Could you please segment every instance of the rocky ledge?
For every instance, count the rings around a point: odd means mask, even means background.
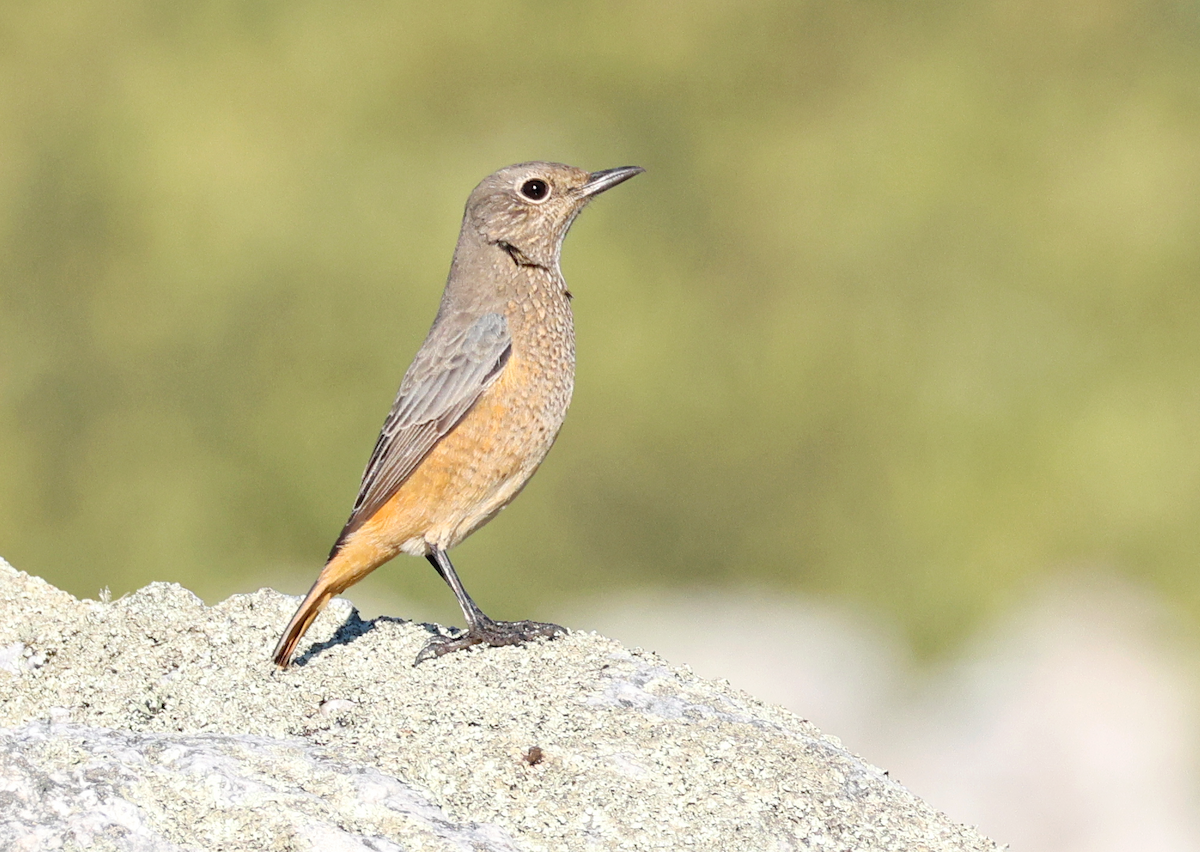
[[[18,850],[608,850],[993,850],[996,844],[944,816],[807,722],[718,682],[705,681],[644,651],[586,632],[520,647],[467,651],[412,666],[434,626],[385,618],[363,622],[348,602],[335,600],[306,637],[297,666],[277,672],[268,657],[298,600],[266,589],[209,607],[179,585],[156,583],[115,602],[81,601],[0,561],[0,848]]]

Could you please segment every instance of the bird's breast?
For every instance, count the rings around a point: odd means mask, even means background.
[[[569,303],[562,293],[536,287],[509,300],[506,306],[506,316],[512,339],[512,355],[497,384],[496,390],[556,433],[564,420],[573,390],[575,359],[574,327]]]

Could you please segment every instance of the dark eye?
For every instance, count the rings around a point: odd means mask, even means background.
[[[520,190],[523,195],[531,200],[539,201],[545,198],[549,192],[549,187],[547,183],[540,179],[531,179],[522,184]]]

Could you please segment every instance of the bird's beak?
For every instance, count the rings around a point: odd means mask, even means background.
[[[642,167],[630,166],[622,167],[598,171],[590,174],[588,181],[580,188],[581,195],[585,197],[591,197],[615,186],[644,171]]]

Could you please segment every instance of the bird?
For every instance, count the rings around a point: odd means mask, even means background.
[[[420,652],[413,664],[477,645],[504,646],[565,634],[560,625],[531,621],[508,622],[489,619],[467,593],[446,552],[493,518],[516,497],[546,457],[564,421],[574,388],[575,346],[571,295],[560,269],[561,244],[576,217],[593,197],[645,171],[635,165],[590,172],[560,163],[527,162],[500,169],[481,181],[469,195],[445,288],[431,328],[405,374],[366,467],[352,511],[317,578],[284,631],[272,655],[278,668],[287,668],[304,633],[330,599],[400,553],[425,557],[453,592],[467,622],[466,630],[454,635],[436,634]]]

